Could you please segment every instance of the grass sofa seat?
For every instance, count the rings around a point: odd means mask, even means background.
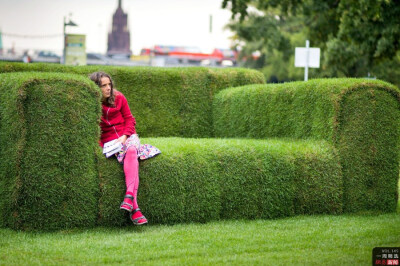
[[[183,222],[203,222],[220,219],[269,218],[292,216],[298,214],[342,213],[342,180],[339,162],[331,145],[325,141],[293,140],[207,139],[192,139],[176,138],[142,138],[141,143],[150,143],[161,149],[162,155],[140,162],[140,185],[138,200],[146,215],[152,223],[169,224]],[[99,168],[101,193],[100,200],[100,216],[99,223],[103,225],[118,225],[127,223],[128,219],[118,209],[124,190],[125,183],[122,169],[116,159],[106,159],[102,157],[99,160]]]

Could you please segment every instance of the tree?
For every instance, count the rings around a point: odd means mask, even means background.
[[[341,0],[337,10],[340,15],[340,23],[335,36],[327,40],[326,63],[331,65],[346,75],[358,75],[357,71],[360,66],[370,70],[376,65],[386,60],[392,60],[400,48],[400,5],[399,1],[387,1],[365,0],[361,1],[349,0]],[[340,66],[347,62],[346,67]]]
[[[241,24],[256,28],[261,25],[256,23],[263,20],[261,18],[253,19],[254,14],[248,11],[249,7],[253,6],[264,13],[263,17],[268,17],[267,22],[271,19],[270,13],[279,9],[279,16],[285,19],[282,21],[298,21],[304,36],[312,41],[313,46],[319,46],[323,52],[321,75],[328,76],[365,76],[383,62],[389,62],[397,59],[396,54],[400,49],[400,2],[396,0],[328,0],[324,1],[312,0],[223,0],[222,7],[231,9],[233,22],[230,24]],[[278,22],[282,24],[278,27],[271,23],[265,23],[264,27],[275,30],[283,30],[282,22]],[[269,46],[273,45],[275,49],[283,52],[281,42],[270,41]],[[231,27],[242,40],[249,42],[244,36],[243,29],[238,25],[235,29],[242,29],[242,33]],[[256,42],[258,37],[256,34],[250,42]],[[252,32],[248,31],[247,35],[257,31],[252,28]],[[289,40],[289,36],[281,32]],[[272,31],[269,29],[264,29],[263,31]]]
[[[303,75],[293,67],[294,43],[300,45],[299,40],[304,39],[298,37],[303,35],[303,29],[302,22],[299,18],[292,16],[288,16],[277,9],[272,9],[262,14],[254,12],[248,14],[246,18],[239,23],[238,21],[233,21],[228,26],[232,31],[236,33],[237,46],[240,46],[241,50],[239,58],[245,67],[250,67],[257,68],[264,72],[267,80],[276,82],[283,81],[294,80],[299,78]],[[259,55],[256,57],[252,56],[255,50]],[[291,62],[290,66],[287,62]]]

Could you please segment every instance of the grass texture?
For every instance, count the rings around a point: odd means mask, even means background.
[[[277,85],[252,85],[224,90],[217,94],[213,104],[214,130],[216,137],[269,138],[284,138],[325,140],[333,144],[340,158],[340,163],[342,167],[344,191],[344,212],[354,212],[364,210],[372,210],[395,211],[396,207],[398,194],[396,188],[399,172],[399,131],[400,127],[399,98],[399,90],[394,86],[384,82],[361,79],[325,79],[306,82],[296,82]]]
[[[35,73],[14,73],[12,74],[0,74],[0,170],[0,226],[9,226],[13,228],[28,229],[43,228],[52,229],[61,227],[66,228],[77,226],[94,226],[96,222],[99,189],[95,155],[99,133],[98,124],[100,113],[100,94],[98,88],[86,79],[76,75],[67,74]]]
[[[266,83],[262,73],[254,70],[234,68],[219,69],[199,67],[177,68],[131,67],[99,66],[66,66],[62,65],[37,63],[31,64],[0,62],[0,73],[24,72],[28,71],[41,72],[74,73],[86,77],[96,71],[104,71],[110,74],[115,83],[115,87],[125,95],[129,103],[131,110],[137,121],[137,130],[142,137],[178,136],[183,137],[213,137],[212,118],[212,101],[214,94],[223,89],[247,84]]]
[[[163,225],[140,227],[106,228],[65,230],[53,233],[40,233],[20,232],[7,229],[0,229],[0,265],[101,265],[106,264],[121,265],[230,265],[371,265],[372,251],[373,247],[400,247],[400,214],[385,214],[383,215],[300,216],[283,219],[247,221],[243,220],[210,222],[206,224],[185,224],[170,226]]]

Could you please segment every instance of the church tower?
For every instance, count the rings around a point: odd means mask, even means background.
[[[132,53],[130,49],[130,33],[128,27],[128,15],[123,12],[121,5],[121,0],[118,0],[118,7],[113,16],[111,33],[108,34],[108,44],[107,55],[119,55],[130,56]]]

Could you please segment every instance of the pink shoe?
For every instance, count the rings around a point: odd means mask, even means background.
[[[126,199],[130,199],[131,201],[131,203],[134,199],[134,197],[132,195],[126,194],[123,201],[120,206],[120,209],[125,210],[129,212],[132,212],[133,208],[133,206],[125,200]]]
[[[148,223],[147,219],[142,214],[139,208],[133,210],[131,215],[130,213],[130,218],[133,223],[133,224],[137,225],[141,225],[146,224]]]

